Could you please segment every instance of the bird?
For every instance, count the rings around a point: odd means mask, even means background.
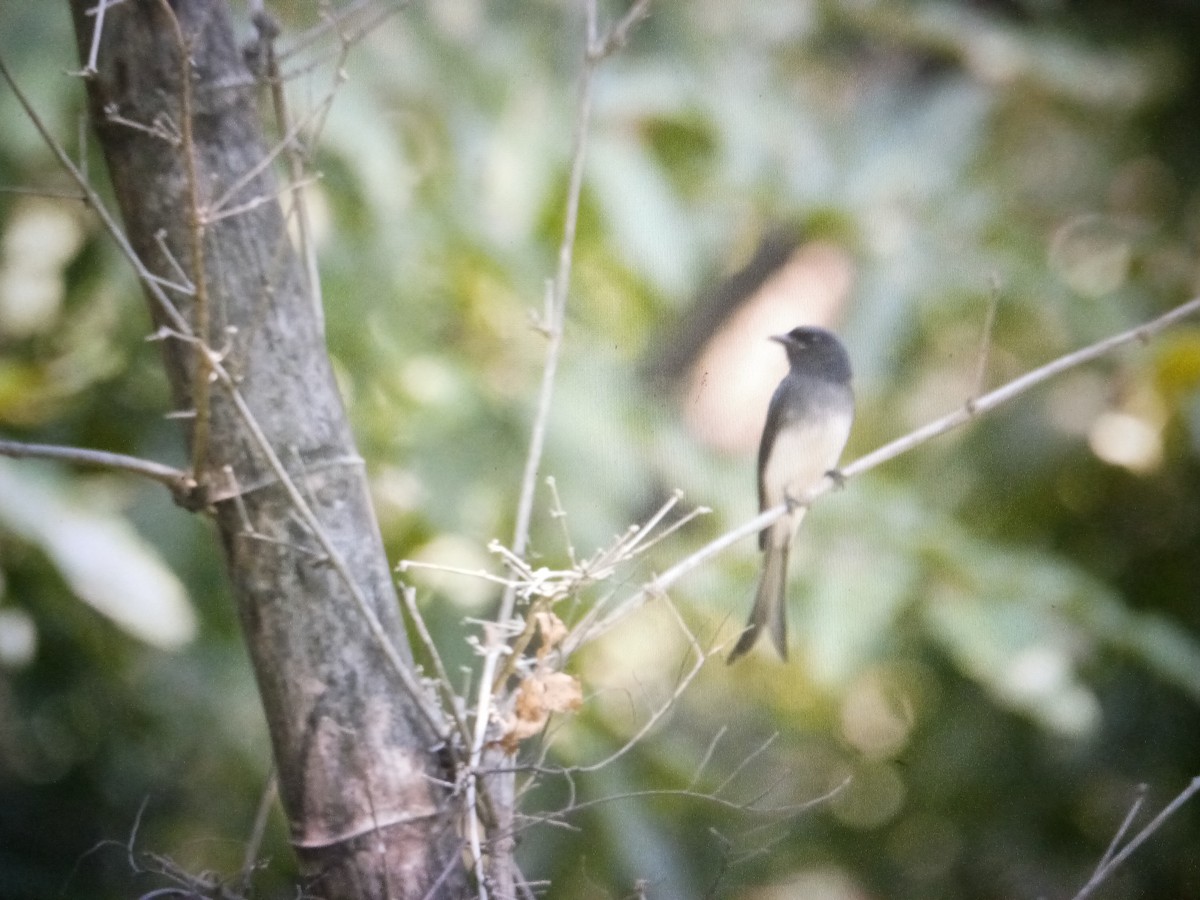
[[[759,448],[757,467],[758,493],[760,512],[787,503],[788,512],[759,533],[759,546],[764,554],[762,570],[749,620],[726,662],[731,663],[754,647],[764,627],[768,630],[780,658],[787,660],[785,602],[789,549],[808,508],[798,504],[828,476],[840,484],[842,478],[836,468],[850,433],[854,412],[850,361],[845,347],[831,331],[813,326],[802,326],[769,338],[784,345],[790,368],[771,398]]]

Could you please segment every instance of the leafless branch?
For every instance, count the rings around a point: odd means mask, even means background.
[[[324,327],[324,314],[321,285],[317,264],[316,249],[311,230],[311,222],[303,189],[299,187],[304,181],[304,160],[298,144],[288,141],[285,152],[291,183],[295,188],[292,198],[291,211],[295,216],[298,233],[300,254],[304,261],[310,298],[317,321]],[[280,28],[275,19],[263,10],[257,10],[253,17],[265,55],[266,71],[279,132],[286,134],[291,130],[291,121],[274,42]],[[343,79],[342,66],[347,51],[344,45],[343,55],[335,67],[338,84]]]
[[[604,54],[598,54],[598,17],[597,0],[585,2],[586,35],[572,143],[571,164],[563,231],[559,248],[557,269],[549,289],[544,325],[547,342],[542,378],[517,506],[512,552],[520,558],[525,554],[537,480],[541,462],[563,338],[563,325],[572,269],[574,248],[589,135],[595,74]],[[470,768],[473,773],[481,762],[492,706],[492,685],[496,683],[496,670],[505,647],[497,641],[487,648],[480,681],[474,732],[470,754]],[[502,847],[497,854],[496,872],[501,896],[512,895],[511,870]],[[503,593],[497,618],[502,623],[512,618],[517,593],[510,587]],[[480,845],[475,816],[470,816],[472,828],[469,836],[473,855],[480,860]],[[468,800],[473,806],[477,780],[472,777],[468,783]],[[479,884],[479,900],[487,900],[489,894],[482,878]]]
[[[36,188],[17,186],[0,186],[0,193],[79,201],[86,201],[87,197],[77,192],[44,188]]]
[[[192,382],[192,402],[196,413],[192,426],[192,468],[194,477],[202,483],[207,481],[206,467],[208,454],[211,413],[210,396],[212,357],[208,349],[211,314],[205,264],[205,224],[203,220],[193,127],[191,47],[169,0],[160,0],[160,5],[170,24],[179,54],[180,106],[179,140],[183,158],[188,200],[188,248],[192,270],[189,280],[194,286],[193,307],[195,316],[194,331],[198,338]]]
[[[688,788],[649,789],[615,794],[589,800],[577,801],[554,812],[533,816],[523,817],[522,827],[527,828],[539,824],[550,824],[593,807],[626,800],[659,797],[683,797],[728,810],[768,817],[789,817],[807,812],[837,796],[851,781],[847,778],[825,793],[800,803],[771,807],[759,807],[754,804],[729,800],[711,792],[698,792]]]
[[[1083,900],[1091,896],[1117,868],[1123,863],[1176,812],[1200,790],[1200,776],[1197,776],[1164,808],[1118,852],[1113,855],[1113,850],[1126,830],[1144,800],[1144,788],[1139,794],[1117,833],[1114,839],[1091,878],[1071,900]]]
[[[994,282],[989,294],[987,310],[981,337],[974,389],[972,397],[976,397],[984,391],[996,317],[1000,299],[1000,289],[999,284]]]
[[[590,43],[589,48],[589,56],[597,60],[601,60],[624,47],[633,28],[648,15],[650,0],[636,0],[626,13],[609,31],[601,41]]]
[[[357,41],[380,25],[384,21],[407,6],[407,0],[353,0],[323,17],[323,21],[292,39],[287,47],[278,53],[279,61],[287,61],[315,45],[331,32],[337,32],[340,43]],[[291,77],[294,72],[284,77]]]
[[[34,458],[52,460],[121,471],[148,478],[166,486],[177,496],[190,495],[195,491],[196,485],[189,473],[160,463],[122,454],[67,446],[17,442],[8,440],[0,440],[0,456],[17,459]]]
[[[269,815],[276,798],[277,786],[277,773],[273,766],[260,798],[251,834],[244,853],[240,882],[240,892],[248,896],[251,886],[251,879],[258,862],[258,855],[260,851],[268,822]]]
[[[718,730],[710,742],[688,785],[688,789],[694,789],[702,777],[705,770],[712,759],[718,745],[728,730],[728,726],[722,725]]]
[[[85,77],[94,76],[98,71],[96,65],[101,37],[103,30],[105,16],[108,8],[115,7],[126,0],[97,0],[97,4],[93,11],[89,11],[89,14],[94,14],[96,20],[94,26],[87,62],[84,69],[79,73]]]
[[[430,633],[417,605],[415,592],[411,587],[402,585],[400,591],[405,607],[422,643],[430,657],[436,677],[436,684],[443,694],[443,702],[448,714],[452,716],[456,722],[463,741],[470,735],[470,730],[461,710],[460,698],[454,694],[452,682]]]
[[[1149,321],[1062,356],[1029,372],[943,416],[859,458],[840,470],[841,479],[846,480],[869,471],[1018,397],[1062,373],[1100,358],[1127,344],[1148,341],[1158,333],[1200,310],[1200,296],[1184,303]],[[649,599],[665,592],[686,575],[744,538],[755,535],[787,512],[787,506],[782,504],[765,511],[717,538],[654,578],[589,627],[575,630],[562,645],[560,652],[566,657],[591,638],[606,631]],[[834,478],[828,477],[801,501],[808,506],[834,487]]]
[[[689,640],[693,663],[690,669],[678,680],[671,694],[646,719],[643,723],[623,745],[608,756],[592,764],[571,767],[575,772],[586,773],[595,772],[608,766],[626,754],[634,747],[674,708],[676,703],[691,684],[710,657],[720,649],[704,651],[669,601],[666,606],[675,614],[676,622]]]

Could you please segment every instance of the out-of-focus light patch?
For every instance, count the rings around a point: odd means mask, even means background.
[[[899,692],[899,688],[888,683],[880,673],[865,674],[855,682],[842,700],[840,715],[842,736],[853,746],[870,759],[884,759],[894,757],[907,745],[915,717],[911,705]]]
[[[458,398],[461,392],[460,382],[452,367],[442,357],[426,354],[411,357],[404,365],[401,374],[403,385],[408,394],[416,401],[429,406],[445,406]]]
[[[413,560],[425,565],[409,569],[404,577],[425,588],[435,591],[466,612],[476,613],[483,609],[496,595],[498,588],[497,583],[481,575],[493,571],[495,560],[474,542],[451,535],[441,535],[421,547],[413,556]]]
[[[858,885],[850,873],[834,868],[818,868],[788,874],[786,882],[757,888],[752,894],[753,900],[868,900],[872,896]]]
[[[32,200],[22,204],[14,211],[0,246],[0,334],[17,339],[46,331],[56,322],[65,293],[62,269],[76,254],[83,241],[83,230],[79,220],[64,204],[41,200]]]
[[[1020,701],[1035,700],[1049,695],[1065,687],[1071,679],[1071,662],[1063,648],[1043,644],[1027,647],[1011,659],[1005,676],[1006,688],[1014,698]]]
[[[1100,723],[1101,713],[1099,702],[1092,692],[1079,684],[1072,684],[1037,705],[1036,712],[1041,721],[1062,735],[1075,738],[1084,738],[1094,734]]]
[[[34,620],[25,611],[14,608],[0,608],[0,667],[11,669],[19,669],[32,662],[36,654],[37,644],[37,629]]]
[[[600,702],[623,726],[636,727],[651,710],[642,707],[643,701],[648,702],[646,684],[668,676],[678,668],[682,654],[687,654],[677,620],[661,603],[651,603],[604,635],[602,639],[589,646],[587,654],[583,658],[583,678],[589,684],[598,686],[603,697]]]
[[[835,795],[829,803],[834,816],[849,827],[865,830],[875,828],[893,819],[902,809],[907,791],[894,765],[890,763],[878,763],[864,766],[857,770],[846,787]]]
[[[1094,215],[1074,217],[1058,229],[1051,240],[1049,255],[1050,266],[1073,290],[1087,297],[1100,297],[1116,290],[1126,281],[1132,256],[1131,240],[1126,230],[1107,218]]]
[[[448,36],[461,41],[474,40],[479,37],[483,24],[482,6],[470,0],[441,0],[429,7],[429,14],[434,23]]]
[[[1005,673],[1002,688],[1013,701],[1029,709],[1045,724],[1062,734],[1074,737],[1082,737],[1092,733],[1099,723],[1100,711],[1098,702],[1092,693],[1077,683],[1074,677],[1072,661],[1064,648],[1048,644],[1038,644],[1026,648],[1012,658]]]
[[[1099,415],[1104,411],[1110,400],[1110,388],[1108,379],[1096,372],[1079,370],[1064,374],[1049,386],[1045,408],[1050,424],[1064,434],[1078,437],[1086,435]]]
[[[425,498],[426,492],[419,478],[412,471],[396,466],[385,466],[371,475],[370,484],[373,504],[382,523],[394,522],[420,508]]]
[[[987,83],[1003,85],[1015,80],[1026,66],[1027,61],[1021,45],[1013,35],[984,27],[971,27],[961,33],[964,38],[965,53],[964,64],[976,76]]]
[[[539,214],[544,210],[549,181],[545,164],[547,123],[556,120],[549,110],[550,103],[545,84],[538,80],[530,80],[523,83],[505,106],[491,145],[485,156],[481,173],[480,218],[490,234],[500,243],[511,246],[527,240],[537,224]]]
[[[697,438],[710,446],[728,453],[747,453],[757,446],[771,394],[788,369],[784,349],[768,338],[802,325],[828,325],[846,300],[852,281],[852,263],[842,247],[818,241],[801,248],[748,299],[710,340],[693,366],[685,399],[684,419]]]
[[[1122,467],[1136,473],[1143,474],[1157,469],[1163,460],[1163,447],[1161,427],[1129,412],[1113,410],[1103,413],[1094,420],[1088,432],[1088,444],[1097,457],[1109,464]]]

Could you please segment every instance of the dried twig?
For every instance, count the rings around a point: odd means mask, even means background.
[[[595,72],[602,58],[593,54],[598,33],[596,0],[586,0],[586,43],[572,143],[571,164],[563,232],[559,248],[557,271],[551,284],[544,325],[548,339],[543,373],[517,508],[512,551],[522,557],[526,549],[538,471],[540,467],[561,349],[567,295],[570,281],[592,108],[592,95]],[[470,750],[470,769],[475,772],[481,762],[492,709],[492,686],[503,649],[499,642],[494,642],[487,650],[479,683],[474,734]],[[506,853],[501,847],[493,868],[499,881],[498,892],[503,898],[512,894],[511,872]],[[482,850],[476,815],[469,815],[469,842],[477,867],[482,864]],[[501,599],[498,621],[503,623],[512,617],[516,598],[516,591],[508,588]],[[474,807],[477,780],[472,775],[467,786],[469,809]],[[488,893],[484,878],[479,878],[479,900],[487,900]]]
[[[17,459],[32,458],[52,460],[119,471],[148,478],[168,487],[179,502],[187,508],[194,508],[199,502],[198,486],[190,473],[156,462],[122,454],[67,446],[27,443],[0,439],[0,456]]]
[[[183,156],[188,202],[188,247],[192,269],[189,280],[194,286],[193,305],[195,319],[193,328],[197,338],[194,371],[192,377],[192,402],[195,413],[192,428],[192,474],[202,485],[208,481],[206,469],[208,455],[211,414],[210,396],[212,355],[209,349],[211,315],[205,257],[205,224],[202,212],[196,147],[193,133],[192,72],[191,45],[169,0],[160,0],[160,5],[170,24],[179,55],[180,109],[179,139]]]
[[[964,406],[897,439],[859,458],[842,469],[839,480],[847,480],[877,467],[1008,402],[1064,372],[1093,361],[1127,344],[1147,341],[1156,334],[1200,310],[1200,296],[1186,302],[1147,322],[1062,356],[976,399],[968,401]],[[577,629],[564,641],[560,651],[565,658],[595,636],[609,630],[619,621],[653,597],[665,592],[686,575],[744,538],[755,535],[787,512],[787,505],[781,504],[763,512],[739,526],[720,536],[648,582],[609,613],[585,628]],[[834,478],[828,477],[801,500],[808,506],[834,487]]]
[[[1176,812],[1200,790],[1200,776],[1197,776],[1164,808],[1118,852],[1113,852],[1144,800],[1144,786],[1140,789],[1139,794],[1100,863],[1088,881],[1071,900],[1083,900],[1091,896],[1117,868],[1123,863]]]
[[[1000,288],[998,282],[994,282],[988,300],[988,304],[980,344],[980,349],[972,398],[976,397],[984,391],[996,317],[1000,299]]]

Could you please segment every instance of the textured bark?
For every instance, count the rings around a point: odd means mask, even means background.
[[[208,321],[206,342],[219,350],[255,420],[305,498],[405,664],[410,662],[393,583],[359,461],[298,259],[288,241],[271,167],[251,175],[265,157],[251,79],[234,39],[223,0],[129,0],[106,10],[96,74],[87,81],[90,109],[131,244],[150,274],[178,283],[180,266],[207,297],[207,316],[191,294],[170,291],[172,305],[194,333]],[[439,768],[435,733],[419,712],[345,583],[307,525],[233,402],[233,391],[216,381],[209,391],[210,426],[189,426],[189,441],[204,440],[197,477],[215,510],[234,592],[271,733],[283,804],[302,866],[312,878],[308,894],[331,899],[460,897],[465,885],[449,798],[429,777],[448,778]],[[163,352],[178,409],[193,410],[196,343],[167,336]],[[184,83],[175,16],[188,46],[192,145],[169,138],[184,132]],[[70,0],[82,55],[88,54],[96,18],[85,13],[95,0]],[[245,178],[224,209],[255,203],[243,212],[204,224],[203,212]],[[151,311],[158,326],[178,330],[175,314],[151,298]],[[128,125],[164,123],[167,137]],[[195,178],[189,178],[188,153],[193,153]]]

